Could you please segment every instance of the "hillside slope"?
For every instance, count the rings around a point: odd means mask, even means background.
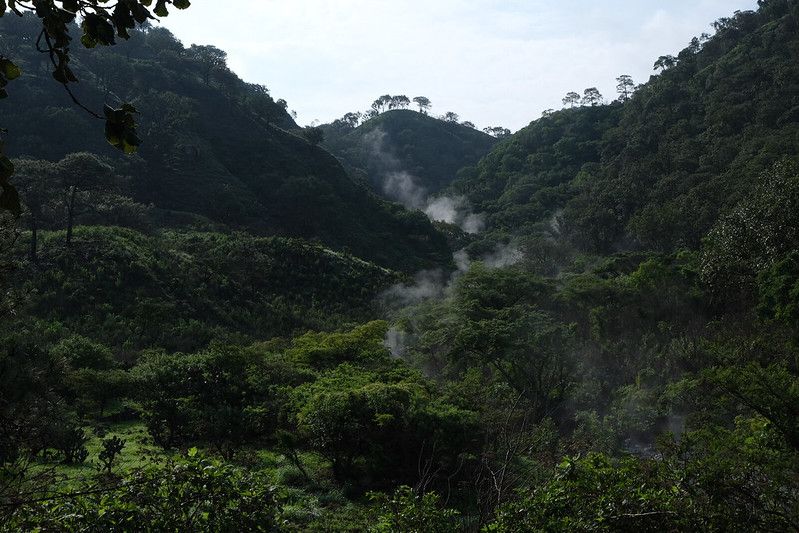
[[[75,106],[57,83],[51,81],[44,55],[38,53],[30,37],[36,35],[28,18],[3,17],[0,28],[25,74],[10,87],[11,97],[3,103],[3,126],[9,130],[8,155],[55,161],[71,152],[88,151],[109,158],[117,171],[131,176],[131,194],[137,202],[154,204],[158,208],[201,215],[217,223],[262,234],[314,239],[396,269],[415,270],[445,263],[450,259],[445,242],[423,215],[408,213],[375,197],[368,189],[352,181],[334,157],[289,130],[297,128],[282,102],[273,100],[264,87],[244,83],[232,72],[207,58],[222,52],[209,47],[184,48],[168,31],[158,27],[135,33],[131,40],[112,48],[89,50],[75,47],[73,67],[81,81],[74,90],[82,102],[92,109],[101,109],[105,102],[133,101],[141,113],[139,131],[143,142],[138,157],[124,159],[104,142],[101,123]]]
[[[480,158],[489,152],[496,139],[478,130],[453,122],[446,122],[415,111],[405,110],[394,110],[385,112],[354,129],[334,124],[324,126],[325,136],[324,146],[343,161],[349,169],[365,174],[378,193],[392,200],[402,200],[395,191],[387,190],[386,183],[387,175],[402,172],[412,177],[415,185],[429,194],[435,194],[447,186],[456,178],[458,170],[464,166],[475,164]]]
[[[240,340],[261,339],[338,327],[342,324],[367,319],[374,315],[376,296],[397,281],[398,274],[364,261],[295,239],[259,238],[240,233],[232,234],[168,231],[152,236],[129,229],[109,227],[78,227],[72,247],[64,247],[62,231],[45,233],[38,263],[24,263],[15,274],[18,286],[29,296],[23,312],[49,326],[51,334],[81,334],[127,350],[159,346],[174,351],[190,351],[204,346],[214,339]]]
[[[696,248],[721,215],[737,204],[752,189],[758,175],[783,158],[799,155],[799,39],[795,2],[763,2],[759,12],[743,12],[716,22],[717,34],[709,39],[696,39],[675,58],[677,64],[651,79],[625,104],[562,110],[538,120],[498,146],[474,168],[466,170],[454,188],[466,194],[475,205],[489,213],[489,228],[500,232],[523,233],[562,212],[561,228],[583,249],[604,252],[633,247],[668,251],[682,247]]]

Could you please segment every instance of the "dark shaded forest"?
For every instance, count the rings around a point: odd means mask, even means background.
[[[793,0],[761,0],[757,11],[737,12],[676,54],[654,58],[657,73],[641,86],[621,75],[618,99],[607,104],[595,88],[565,96],[563,110],[549,111],[513,135],[500,127],[478,131],[451,112],[436,119],[427,98],[380,97],[368,113],[350,113],[328,125],[299,127],[283,101],[232,74],[218,48],[182,45],[165,28],[143,24],[114,46],[72,50],[71,67],[82,82],[72,90],[92,109],[112,99],[136,102],[140,148],[128,156],[106,143],[101,126],[52,81],[47,58],[35,49],[42,23],[34,16],[0,18],[0,52],[15,62],[0,120],[22,205],[19,218],[3,212],[0,273],[0,531],[374,531],[378,532],[683,531],[799,531],[799,4]]]

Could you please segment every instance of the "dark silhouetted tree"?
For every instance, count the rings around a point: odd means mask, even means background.
[[[596,87],[592,87],[585,90],[582,100],[583,105],[596,106],[600,105],[605,101],[602,95]]]
[[[315,126],[308,126],[303,129],[303,137],[310,143],[314,145],[318,145],[324,141],[324,132],[321,127]]]
[[[111,188],[112,169],[95,155],[87,153],[76,153],[68,155],[58,163],[56,171],[60,179],[65,195],[64,199],[67,219],[66,234],[66,244],[71,245],[75,217],[79,212],[79,205],[80,197],[91,191],[98,191]]]
[[[392,101],[392,97],[389,95],[383,95],[377,99],[373,102],[372,107],[377,113],[381,113],[386,110],[387,107],[389,107]]]
[[[499,139],[507,137],[511,135],[511,131],[509,129],[499,126],[495,127],[487,127],[483,129],[484,132],[494,137]]]
[[[392,96],[389,105],[389,109],[403,109],[407,108],[410,104],[410,100],[407,96],[403,95],[399,95],[395,96]]]
[[[348,112],[340,119],[342,123],[348,127],[348,128],[353,129],[357,127],[363,115],[359,112]]]
[[[677,58],[671,55],[663,55],[665,56],[660,56],[654,65],[654,70],[659,70],[664,71],[669,69],[673,67],[677,64]]]
[[[417,104],[419,108],[419,112],[423,114],[427,114],[427,113],[432,106],[431,100],[426,97],[422,96],[418,96],[412,99]]]
[[[580,103],[581,98],[579,94],[575,92],[570,92],[562,99],[564,106],[568,106],[571,108],[573,108]]]
[[[196,61],[201,70],[202,76],[205,83],[209,85],[211,80],[211,76],[216,72],[227,71],[227,53],[213,46],[202,45],[192,45],[187,52],[189,57]]]
[[[15,180],[22,196],[22,200],[27,214],[31,232],[30,249],[30,260],[36,262],[38,249],[38,231],[46,212],[51,205],[55,196],[55,188],[56,169],[53,163],[47,161],[23,159],[14,161],[17,170]]]
[[[618,82],[617,89],[619,96],[619,101],[625,102],[629,100],[635,90],[635,84],[631,76],[625,74],[618,77],[616,81]]]

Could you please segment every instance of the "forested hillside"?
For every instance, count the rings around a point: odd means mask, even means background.
[[[243,233],[169,232],[149,235],[125,228],[78,227],[71,247],[64,246],[64,231],[44,233],[37,262],[28,263],[15,274],[22,291],[31,296],[24,311],[37,318],[38,324],[55,336],[72,333],[85,335],[109,345],[134,350],[157,346],[176,351],[191,351],[208,345],[211,341],[261,339],[340,327],[343,323],[366,320],[375,314],[375,297],[398,280],[399,275],[365,261],[298,240],[258,238]]]
[[[163,29],[146,27],[121,46],[75,52],[82,99],[93,106],[110,97],[135,98],[142,114],[140,155],[123,158],[102,145],[96,124],[52,87],[23,28],[37,20],[29,13],[0,36],[24,68],[2,105],[3,123],[13,133],[14,183],[23,195],[23,215],[0,220],[0,531],[307,531],[449,533],[728,531],[799,531],[799,4],[794,0],[760,0],[758,12],[740,12],[715,22],[716,35],[698,37],[678,55],[652,58],[659,72],[642,86],[621,83],[620,98],[606,104],[594,89],[567,95],[564,110],[548,112],[517,133],[495,139],[462,125],[425,116],[428,99],[419,97],[420,112],[397,109],[322,126],[300,129],[264,89],[246,85],[226,68],[218,51],[184,47]],[[366,180],[393,174],[417,178],[413,211],[374,197]],[[450,199],[460,213],[445,237],[430,224],[436,199]],[[380,102],[410,103],[407,97],[381,97]]]
[[[456,121],[448,121],[432,117],[425,113],[398,109],[384,112],[368,120],[356,127],[342,120],[323,127],[325,134],[324,146],[343,161],[350,170],[365,176],[380,195],[398,201],[398,191],[392,191],[388,176],[393,173],[406,173],[411,177],[415,186],[429,195],[437,193],[454,181],[461,167],[475,164],[488,152],[496,141],[494,137]]]
[[[7,52],[14,55],[24,75],[13,83],[13,106],[5,106],[2,125],[11,134],[6,149],[9,156],[57,162],[72,152],[88,152],[106,158],[117,173],[127,176],[126,192],[135,202],[175,213],[190,213],[234,229],[319,240],[336,249],[348,249],[355,254],[393,268],[412,271],[447,261],[446,244],[422,215],[408,212],[382,201],[349,178],[335,158],[306,140],[288,113],[284,101],[272,99],[266,87],[244,83],[226,67],[224,52],[209,45],[186,48],[162,27],[133,32],[131,38],[117,46],[87,50],[75,46],[71,68],[82,81],[73,90],[83,104],[100,113],[105,102],[135,101],[140,110],[138,134],[144,140],[136,157],[123,159],[102,137],[102,123],[78,107],[48,73],[49,58],[35,49],[36,22],[28,18],[2,17],[0,28]],[[388,238],[395,244],[391,248],[379,245]]]
[[[676,56],[663,56],[659,74],[638,89],[624,105],[576,107],[548,114],[504,142],[474,168],[469,169],[454,189],[465,193],[478,208],[488,212],[490,229],[527,234],[532,226],[564,211],[561,223],[574,242],[585,250],[606,252],[633,247],[670,251],[683,247],[696,248],[718,219],[751,191],[758,175],[783,158],[797,156],[799,48],[793,2],[765,2],[758,12],[745,12],[715,22],[715,36],[696,38]]]

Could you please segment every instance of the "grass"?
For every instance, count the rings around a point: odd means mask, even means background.
[[[300,457],[309,479],[281,453],[267,448],[241,450],[236,456],[234,462],[245,468],[260,472],[276,487],[276,496],[281,505],[283,525],[287,531],[317,531],[322,530],[363,531],[368,528],[370,507],[362,502],[350,502],[333,481],[329,462],[315,453],[301,453]],[[87,482],[91,485],[101,480],[102,463],[99,459],[103,439],[117,436],[126,443],[113,466],[113,473],[121,476],[156,462],[162,462],[173,456],[175,452],[165,451],[154,443],[144,424],[139,421],[124,422],[85,427],[88,456],[84,463],[68,465],[52,459],[40,459],[33,468],[52,477],[51,491],[67,493],[85,489]]]
[[[34,466],[34,471],[42,472],[51,471],[59,489],[67,491],[96,476],[100,473],[102,466],[99,455],[103,448],[102,440],[116,435],[125,442],[125,446],[113,465],[113,473],[118,474],[124,474],[144,467],[154,461],[165,460],[170,455],[154,444],[142,422],[125,422],[120,423],[85,428],[86,435],[89,439],[85,445],[89,455],[84,462],[79,464],[67,464],[40,459]]]

